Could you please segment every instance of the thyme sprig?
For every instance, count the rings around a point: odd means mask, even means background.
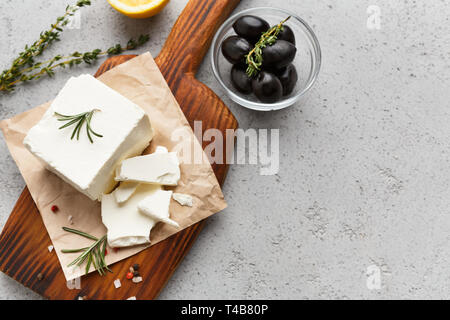
[[[74,229],[63,227],[62,229],[67,232],[73,233],[87,238],[95,241],[91,246],[83,248],[77,249],[64,249],[60,251],[63,253],[73,253],[82,252],[82,254],[69,264],[68,267],[73,266],[80,266],[86,261],[85,273],[88,273],[92,264],[97,271],[98,271],[100,275],[106,274],[106,271],[113,272],[106,264],[105,259],[107,239],[106,235],[99,239],[93,236],[81,231]]]
[[[60,68],[71,67],[83,63],[90,64],[103,56],[119,54],[127,50],[132,50],[146,43],[149,39],[149,35],[142,35],[137,39],[132,39],[124,46],[117,44],[106,50],[97,49],[82,53],[76,51],[69,55],[64,55],[60,54],[46,61],[40,62],[36,62],[36,58],[42,54],[53,42],[60,40],[60,35],[64,27],[69,23],[71,18],[80,8],[91,5],[91,0],[78,0],[76,4],[67,6],[64,14],[57,18],[55,23],[51,25],[49,30],[41,32],[39,40],[35,41],[32,45],[26,45],[24,49],[12,63],[9,69],[4,70],[0,75],[0,92],[9,92],[14,90],[17,84],[38,79],[46,75],[52,77],[55,73],[55,69]]]
[[[246,72],[249,77],[253,77],[257,75],[261,69],[262,64],[263,62],[262,51],[266,46],[271,45],[275,43],[280,32],[283,31],[283,24],[291,18],[291,15],[284,20],[279,23],[279,24],[274,26],[264,33],[261,36],[259,40],[255,45],[255,46],[246,56],[246,61],[247,67]]]
[[[58,117],[57,121],[63,121],[68,122],[57,129],[63,129],[73,125],[75,125],[74,129],[71,136],[71,140],[76,136],[77,140],[79,140],[80,132],[85,122],[86,124],[86,132],[89,139],[91,143],[94,143],[93,139],[91,135],[92,134],[98,137],[104,137],[100,134],[95,132],[91,127],[91,123],[92,117],[95,111],[101,111],[97,109],[93,109],[93,110],[75,115],[65,115],[55,112],[54,114]]]

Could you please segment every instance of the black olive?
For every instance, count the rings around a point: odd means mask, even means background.
[[[298,75],[295,67],[293,64],[289,64],[289,65],[277,71],[276,74],[282,85],[283,89],[283,95],[289,95],[293,90],[298,80]]]
[[[283,30],[278,34],[277,39],[287,41],[291,43],[295,46],[296,42],[295,40],[295,36],[293,31],[289,26],[285,25],[283,25]]]
[[[280,80],[273,74],[265,71],[261,71],[257,76],[257,77],[253,79],[252,84],[253,91],[259,100],[266,103],[272,103],[276,102],[281,99],[283,90]]]
[[[270,27],[268,22],[256,16],[247,15],[241,17],[234,22],[233,28],[238,35],[245,38],[253,43],[257,41],[261,37],[262,33],[266,32]]]
[[[277,68],[275,69],[280,69],[286,66],[291,63],[294,59],[296,54],[296,47],[291,43],[287,41],[283,40],[277,40],[273,45],[265,47],[262,52],[263,62],[263,66],[272,67]]]
[[[246,74],[246,70],[245,67],[238,65],[234,65],[231,71],[231,81],[235,88],[239,91],[243,93],[247,94],[252,92],[252,79]]]
[[[222,42],[222,52],[224,56],[230,63],[234,64],[239,63],[243,63],[245,59],[245,55],[247,55],[252,49],[251,44],[245,39],[241,37],[237,36],[230,36]]]

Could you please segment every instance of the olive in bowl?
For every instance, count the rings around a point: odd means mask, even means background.
[[[292,93],[298,80],[298,75],[295,67],[292,63],[287,66],[279,70],[276,70],[275,73],[282,85],[283,89],[283,97]]]
[[[237,36],[231,36],[223,41],[222,46],[222,52],[224,56],[230,63],[235,64],[240,63],[244,63],[245,57],[248,53],[253,48],[251,44],[245,39],[241,37]]]
[[[283,40],[277,40],[274,44],[266,46],[262,51],[263,65],[269,67],[273,67],[277,69],[280,69],[290,64],[294,60],[296,53],[296,47],[291,43],[287,41]]]
[[[234,31],[240,36],[248,40],[253,43],[257,42],[261,36],[261,34],[267,31],[270,27],[269,23],[263,19],[259,17],[250,15],[245,15],[236,20],[233,26]]]
[[[252,78],[251,78],[247,75],[245,66],[238,64],[232,66],[231,73],[231,81],[234,87],[239,91],[245,94],[249,94],[252,93]]]
[[[262,71],[252,80],[252,88],[254,93],[259,100],[266,103],[272,103],[276,102],[282,98],[283,92],[283,88],[280,80],[273,73]]]
[[[291,43],[295,46],[296,45],[295,36],[293,31],[289,26],[285,25],[283,26],[283,30],[278,34],[277,39],[279,40],[283,40],[287,41]]]

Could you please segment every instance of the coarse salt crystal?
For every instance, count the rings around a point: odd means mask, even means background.
[[[116,289],[121,287],[121,283],[120,279],[116,279],[114,282],[114,285]]]
[[[54,248],[51,244],[49,247],[48,245],[48,251],[51,252],[52,252]]]

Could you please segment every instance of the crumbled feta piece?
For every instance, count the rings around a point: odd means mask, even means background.
[[[138,182],[121,182],[118,188],[117,187],[113,193],[116,201],[116,202],[120,204],[125,202],[133,195],[137,188],[139,184]]]
[[[116,289],[120,288],[121,287],[121,283],[120,279],[116,279],[114,282],[114,285]]]
[[[48,251],[51,252],[53,251],[54,247],[55,246],[51,245],[49,246],[48,247]]]
[[[126,247],[141,244],[150,243],[150,232],[157,221],[141,213],[138,209],[139,202],[161,189],[159,185],[152,185],[140,184],[133,196],[129,200],[122,204],[117,203],[113,194],[103,195],[102,199],[101,208],[102,221],[108,230],[107,235],[108,243],[110,247]]]
[[[180,174],[179,161],[175,152],[171,152],[169,153],[154,153],[147,155],[130,158],[123,161],[121,165],[117,169],[115,181],[130,181],[142,183],[173,186],[177,185],[180,178]]]
[[[178,228],[180,227],[178,223],[170,219],[169,209],[170,201],[172,195],[172,191],[158,190],[158,191],[148,196],[138,203],[138,209],[144,214],[157,221],[163,222]]]
[[[193,200],[192,196],[186,194],[178,193],[173,193],[172,198],[176,201],[181,205],[184,206],[192,207],[193,205]]]
[[[131,296],[133,297],[130,297],[126,300],[137,300],[135,296]]]
[[[119,187],[115,189],[114,194],[116,200],[118,204],[126,202],[132,195],[133,195],[137,188],[139,184],[138,182],[133,182],[125,181],[120,183]],[[157,146],[155,152],[153,153],[168,153],[168,149],[162,146]]]

